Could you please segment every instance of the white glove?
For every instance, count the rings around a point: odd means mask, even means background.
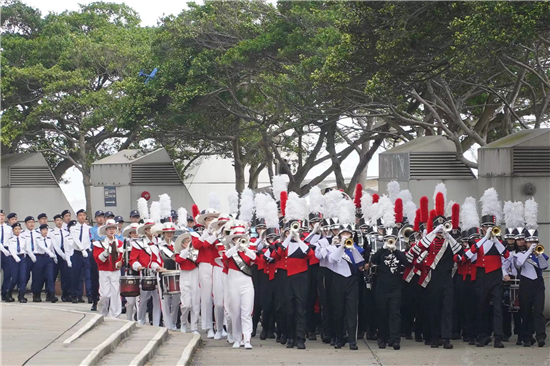
[[[434,232],[439,233],[444,232],[445,230],[445,229],[444,225],[441,224],[439,225],[435,228]]]
[[[7,250],[2,246],[0,249],[5,256],[10,256],[10,254],[8,250]]]
[[[15,256],[17,257],[14,257],[14,260],[17,262],[15,263],[19,263],[21,259],[20,260],[19,256]]]
[[[487,232],[485,236],[484,237],[485,239],[489,239],[491,237],[492,233],[492,232],[491,230],[487,230]]]
[[[88,256],[87,250],[83,250],[82,253],[83,257],[85,258],[89,257]]]
[[[233,256],[237,251],[237,246],[234,246],[232,247],[226,251],[226,256],[229,257]]]
[[[67,260],[67,265],[70,269],[72,267],[72,263],[70,259],[71,258],[67,258],[66,262]]]
[[[209,231],[205,229],[202,234],[200,238],[200,241],[204,242],[210,235]]]
[[[58,262],[57,258],[58,257],[54,256],[52,258],[55,264],[59,263]]]

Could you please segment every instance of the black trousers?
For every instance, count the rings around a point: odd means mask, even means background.
[[[534,331],[536,335],[537,340],[546,340],[545,323],[545,318],[543,314],[545,298],[545,288],[543,279],[539,278],[532,280],[521,275],[521,279],[519,289],[519,295],[520,309],[522,321],[522,330],[524,342],[529,341]]]
[[[393,289],[389,291],[379,286],[378,285],[375,296],[377,308],[378,330],[378,338],[386,342],[399,343],[401,334],[401,312],[402,288]]]
[[[93,256],[92,252],[90,252],[87,259],[90,261],[90,265],[91,287],[91,294],[93,302],[98,302],[99,300],[99,276],[98,267],[96,262]]]
[[[345,331],[347,330],[349,343],[356,343],[357,339],[357,332],[358,300],[359,292],[357,284],[357,275],[353,274],[349,277],[345,277],[334,272],[333,281],[333,292],[332,292],[334,303],[334,320],[336,337],[339,342],[343,342]]]
[[[453,307],[453,299],[454,291],[453,280],[450,275],[446,276],[438,273],[432,273],[432,277],[427,287],[427,295],[429,307],[430,321],[430,338],[432,342],[442,338],[445,339],[450,339],[452,335]]]
[[[287,280],[286,295],[285,297],[287,321],[287,338],[290,340],[305,341],[306,323],[306,312],[308,288],[309,276],[306,270],[304,272],[288,276]]]
[[[323,324],[324,330],[326,326],[327,333],[323,334],[330,335],[330,339],[336,338],[334,319],[334,298],[332,289],[333,287],[333,280],[335,273],[329,269],[325,267],[321,267],[323,272],[325,293],[326,295],[326,309],[323,314]]]
[[[315,305],[319,296],[319,276],[320,268],[319,264],[314,264],[309,266],[308,273],[309,271],[309,282],[307,302],[307,327],[308,333],[315,334],[318,323],[319,325],[320,314],[315,312]]]
[[[502,284],[502,272],[500,269],[487,273],[483,267],[478,267],[476,274],[475,289],[477,306],[476,307],[475,322],[477,335],[481,338],[487,338],[491,333],[491,317],[492,319],[492,327],[495,337],[501,340],[503,336],[502,303],[502,297],[503,293]],[[497,306],[490,306],[490,301]],[[493,317],[490,316],[491,310]]]
[[[419,338],[422,333],[422,320],[423,316],[421,300],[422,300],[421,295],[423,288],[418,283],[418,276],[414,276],[410,282],[406,282],[403,288],[402,313],[402,332],[410,336],[414,330],[415,338]]]
[[[378,327],[377,320],[377,307],[375,299],[376,289],[376,280],[374,280],[371,285],[371,289],[367,289],[365,286],[364,301],[365,313],[365,317],[366,325],[365,323],[366,330],[369,334],[376,335]]]
[[[287,336],[287,318],[285,304],[285,300],[287,285],[288,280],[287,271],[283,269],[277,269],[274,280],[275,282],[275,318],[277,325],[277,333],[279,337],[283,335]]]
[[[263,275],[263,271],[258,270],[258,266],[254,263],[251,267],[251,274],[254,290],[254,294],[255,294],[254,298],[253,317],[252,316],[253,324],[253,329],[256,329],[261,316],[262,310],[262,305],[261,307],[262,302],[261,295],[262,293],[260,289],[260,271]]]
[[[471,276],[468,274],[464,280],[461,274],[456,283],[456,289],[455,293],[457,296],[456,302],[458,307],[458,314],[460,321],[463,337],[468,338],[476,337],[475,322],[475,317],[473,309],[475,309],[476,303],[476,299],[474,287],[474,282],[471,281]]]
[[[322,334],[322,335],[327,337],[331,335],[329,313],[328,305],[327,303],[329,294],[326,289],[326,272],[332,272],[325,267],[319,266],[317,273],[317,290],[319,295],[319,299],[321,307]]]
[[[275,318],[274,314],[275,306],[275,291],[276,293],[275,278],[271,282],[269,279],[269,275],[261,272],[259,278],[260,289],[261,295],[262,305],[262,328],[267,331],[274,331],[274,326]]]
[[[357,285],[358,285],[358,332],[367,332],[366,309],[366,294],[367,290],[364,278],[364,272],[361,272],[358,277]]]
[[[462,320],[459,315],[458,300],[457,287],[457,283],[462,280],[462,275],[455,273],[453,277],[453,290],[454,288],[453,297],[452,322],[452,335],[460,335],[462,327]]]

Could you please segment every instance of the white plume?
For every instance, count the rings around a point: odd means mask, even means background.
[[[177,211],[178,217],[178,225],[181,227],[187,227],[187,217],[188,213],[187,211],[184,207],[180,207]]]
[[[209,197],[209,203],[208,207],[214,209],[218,211],[221,211],[221,203],[219,198],[216,192],[210,192]]]
[[[514,206],[512,212],[512,214],[514,218],[513,220],[515,224],[514,227],[524,227],[525,223],[524,212],[524,206],[522,202],[520,201],[516,201],[518,202],[514,202]]]
[[[250,188],[246,188],[243,192],[241,197],[240,206],[240,210],[239,219],[248,222],[252,220],[254,213],[254,193]]]
[[[364,190],[361,199],[361,209],[365,223],[369,223],[373,214],[372,209],[373,203],[373,199],[371,195],[365,191]]]
[[[161,212],[161,205],[159,201],[155,201],[151,203],[150,214],[150,218],[153,222],[158,223],[160,223],[161,217],[162,219]]]
[[[415,221],[417,207],[415,203],[412,201],[408,201],[404,204],[403,211],[404,215],[406,216],[409,224],[412,225],[414,224],[414,219]]]
[[[264,208],[265,214],[264,218],[267,228],[278,228],[279,224],[278,209],[277,204],[273,198],[268,195],[263,195],[266,197],[263,201]]]
[[[398,197],[400,192],[400,184],[396,181],[392,181],[387,184],[387,188],[389,199],[393,204]]]
[[[171,216],[171,200],[168,194],[159,195],[160,210],[161,218],[166,218]]]
[[[272,189],[274,197],[277,202],[280,201],[280,193],[287,190],[287,184],[285,176],[278,175],[273,177],[273,184]]]
[[[403,202],[404,205],[406,202],[413,201],[413,198],[411,192],[407,189],[403,190],[402,189],[399,193],[398,198],[401,198]]]
[[[139,212],[141,219],[145,219],[144,220],[149,218],[149,213],[147,200],[144,198],[142,197],[137,200],[138,213]]]
[[[323,199],[322,212],[324,218],[331,218],[336,216],[340,202],[344,199],[341,192],[337,190],[331,190],[323,195]]]
[[[261,219],[265,219],[266,215],[266,209],[265,205],[266,199],[268,196],[262,193],[259,193],[255,195],[254,201],[256,209],[256,216]]]
[[[323,196],[321,192],[321,189],[317,186],[315,186],[310,189],[309,196],[309,212],[315,214],[319,214],[322,210],[323,200]]]
[[[338,208],[338,217],[340,224],[345,225],[350,225],[355,224],[355,213],[356,209],[353,201],[345,199],[341,201],[341,202]]]
[[[455,202],[452,200],[450,200],[447,204],[445,210],[445,216],[447,217],[451,217],[452,215],[452,206],[457,202]]]
[[[229,193],[228,197],[229,209],[229,214],[234,215],[238,213],[239,209],[239,196],[237,191],[233,189],[233,191]]]
[[[494,215],[499,223],[499,218],[503,218],[502,217],[501,207],[498,200],[498,194],[496,190],[492,187],[485,191],[483,195],[480,200],[482,204],[482,216],[487,215]]]
[[[373,226],[377,225],[378,214],[378,210],[379,202],[375,203],[373,203],[369,211],[370,211],[369,222],[370,226]]]
[[[504,220],[506,227],[507,228],[513,228],[518,227],[514,224],[513,219],[513,214],[512,214],[514,207],[514,203],[510,201],[506,201],[504,204],[503,208]]]
[[[383,220],[383,224],[385,228],[392,228],[396,226],[395,218],[394,205],[388,196],[384,195],[384,196],[380,197],[377,208],[378,212],[377,216]]]
[[[478,214],[477,210],[476,201],[473,197],[467,197],[464,202],[460,209],[460,213],[461,225],[462,230],[468,230],[475,227],[479,227],[480,223]]]
[[[538,227],[538,204],[534,199],[533,197],[525,202],[525,207],[524,212],[525,216],[526,228],[529,230],[536,230]]]
[[[307,214],[307,205],[305,199],[301,198],[294,192],[290,192],[288,197],[285,214],[287,221],[294,220],[302,220],[306,218]]]
[[[444,202],[447,202],[447,192],[446,185],[443,183],[438,183],[435,188],[433,198],[433,202],[436,202],[436,197],[437,193],[441,192],[443,194],[444,198]]]

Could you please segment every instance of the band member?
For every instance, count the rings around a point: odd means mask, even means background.
[[[85,273],[89,268],[89,254],[88,250],[91,248],[90,233],[90,227],[85,223],[86,219],[86,212],[83,208],[77,211],[78,223],[74,221],[70,221],[67,225],[67,229],[72,235],[74,252],[71,258],[72,268],[72,285],[71,287],[72,303],[83,303],[82,294],[82,276],[84,275],[86,284],[87,294],[89,293],[89,303],[91,299],[91,282]],[[62,217],[66,218],[67,214]],[[69,217],[70,219],[70,213],[68,213]]]
[[[181,317],[181,332],[186,333],[188,324],[191,332],[198,334],[198,322],[200,310],[199,268],[196,262],[198,255],[198,250],[194,249],[191,244],[192,234],[187,231],[177,237],[175,244],[175,250],[176,254],[175,259],[179,266],[180,272],[180,287]],[[190,323],[187,322],[190,317]]]
[[[37,260],[33,267],[32,274],[32,283],[31,288],[33,295],[33,302],[40,302],[41,292],[43,285],[46,284],[47,295],[46,300],[54,303],[58,301],[57,297],[55,297],[54,263],[57,262],[57,258],[55,254],[54,243],[52,239],[48,234],[50,229],[46,223],[39,226],[40,236],[35,237],[35,255]]]
[[[124,244],[123,265],[124,271],[124,275],[129,276],[139,276],[139,272],[132,269],[130,263],[130,255],[134,240],[135,241],[139,241],[138,230],[141,224],[133,222],[124,229],[122,234],[125,239]],[[137,312],[137,297],[126,297],[126,302],[124,305],[126,309],[126,314],[127,320],[133,321],[134,317]],[[137,242],[136,245],[140,245]]]
[[[11,261],[11,255],[8,248],[8,243],[9,239],[12,235],[12,228],[5,221],[6,216],[5,215],[4,210],[0,210],[0,241],[1,261],[1,265],[3,273],[3,277],[1,289],[2,301],[7,302],[12,302],[16,300],[13,298],[11,293],[8,294],[8,291],[11,279],[10,265]]]
[[[93,256],[96,262],[99,273],[99,312],[104,316],[108,316],[116,319],[121,313],[120,284],[120,269],[122,266],[123,243],[114,236],[117,230],[117,223],[113,220],[109,219],[105,224],[99,228],[98,234],[106,239],[99,241],[93,241]]]
[[[132,249],[130,255],[130,265],[133,270],[141,273],[143,277],[155,277],[155,273],[164,271],[163,263],[157,243],[157,238],[152,235],[151,228],[156,224],[152,221],[146,221],[138,230],[138,234],[144,237],[140,240],[132,240]],[[147,302],[151,297],[153,300],[153,326],[160,326],[161,310],[160,298],[157,289],[151,290],[143,290],[143,287],[140,291],[137,319],[139,324],[145,325],[145,317],[147,310]]]
[[[18,222],[12,225],[12,235],[8,241],[8,248],[11,255],[10,259],[11,279],[7,294],[12,294],[13,291],[16,285],[18,286],[18,301],[21,303],[25,303],[28,301],[25,297],[27,278],[27,266],[28,262],[27,257],[30,257],[33,263],[36,262],[36,258],[34,254],[30,249],[27,239],[21,235],[21,226]]]
[[[265,262],[258,257],[257,260],[253,262],[251,269],[252,271],[252,279],[254,287],[255,295],[254,299],[253,320],[253,326],[252,337],[255,337],[258,323],[262,314],[262,294],[260,290],[260,277],[263,272]],[[258,246],[263,246],[263,241],[265,240],[265,236],[266,226],[264,220],[256,220],[256,224],[254,228],[257,235],[258,236],[250,239],[251,243],[253,243],[257,250]]]
[[[233,246],[223,254],[223,260],[228,263],[228,274],[226,286],[228,287],[229,299],[228,308],[233,325],[232,327],[234,344],[232,348],[240,348],[240,340],[243,339],[245,349],[252,349],[251,341],[252,325],[252,314],[254,303],[254,289],[251,276],[251,264],[256,258],[256,253],[250,249],[250,242],[245,228],[238,226],[233,229],[230,235],[233,242]]]
[[[166,270],[173,271],[178,269],[175,259],[174,244],[174,236],[176,228],[172,222],[166,222],[161,231],[163,235],[162,239],[159,242],[160,253],[163,260],[163,266]],[[164,295],[161,291],[162,310],[164,326],[171,330],[177,330],[176,324],[180,307],[180,295],[172,295],[168,294]],[[163,286],[162,281],[160,286]]]
[[[544,347],[546,336],[545,327],[545,318],[543,314],[545,298],[545,286],[542,271],[548,268],[548,256],[544,253],[544,247],[539,242],[536,218],[537,218],[538,206],[532,197],[531,199],[525,202],[525,213],[527,233],[526,246],[521,248],[521,253],[517,253],[514,257],[515,266],[519,269],[520,275],[519,298],[522,321],[523,341],[525,347],[530,347],[533,330],[536,334],[536,340],[539,347]]]
[[[262,331],[260,335],[260,340],[270,339],[274,339],[275,321],[274,311],[275,309],[275,274],[276,270],[275,266],[275,262],[270,255],[271,248],[277,241],[279,237],[277,228],[270,228],[266,230],[264,246],[259,249],[257,253],[258,254],[257,261],[260,260],[263,262],[263,270],[260,274],[259,289],[261,291],[262,307]]]
[[[91,310],[96,312],[97,308],[98,296],[99,296],[98,289],[99,277],[97,261],[91,255],[89,258],[90,266],[89,271],[90,275],[91,287],[91,298],[92,299],[88,298],[88,302],[92,301],[92,306]],[[97,224],[90,228],[90,239],[92,243],[96,241],[103,241],[105,238],[105,236],[99,234],[99,228],[104,225],[107,218],[105,214],[102,210],[95,211],[94,219]]]

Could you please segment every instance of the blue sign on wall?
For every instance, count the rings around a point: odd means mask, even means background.
[[[105,207],[112,207],[117,206],[116,201],[116,187],[112,186],[105,186],[104,189],[104,203]]]

